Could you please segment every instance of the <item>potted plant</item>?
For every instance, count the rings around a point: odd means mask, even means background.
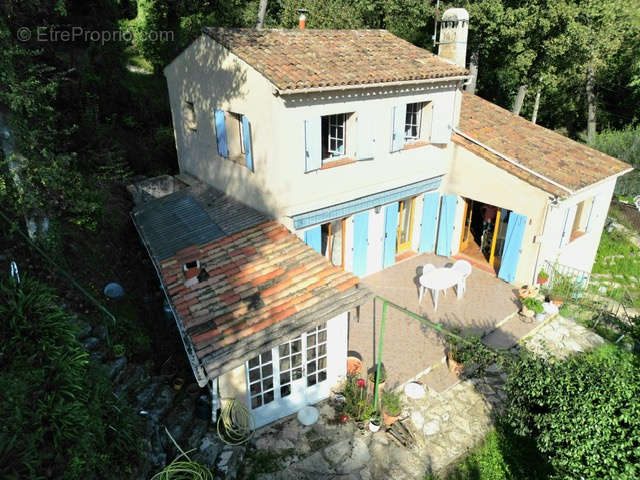
[[[375,411],[370,415],[369,424],[369,429],[370,431],[375,433],[375,432],[379,431],[382,422],[381,417],[379,412]]]
[[[538,298],[534,297],[528,297],[521,300],[522,306],[521,314],[527,317],[532,317],[536,314],[544,311],[542,303]]]
[[[402,406],[399,394],[395,392],[391,391],[386,391],[382,393],[382,412],[384,424],[388,426],[392,425],[399,417],[402,410]]]
[[[380,371],[380,375],[378,387],[379,387],[379,392],[383,390],[386,381],[387,375],[385,368],[381,365]],[[368,375],[368,379],[371,385],[371,391],[373,392],[375,388],[376,376],[377,369]]]
[[[537,283],[543,285],[544,284],[548,281],[549,277],[549,274],[543,270],[540,270],[539,274],[538,272]]]
[[[549,296],[549,301],[558,307],[562,306],[564,302],[564,298],[562,294],[552,292]]]

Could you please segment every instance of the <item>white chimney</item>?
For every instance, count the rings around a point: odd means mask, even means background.
[[[439,56],[452,62],[463,68],[466,68],[466,54],[469,20],[469,13],[464,8],[451,8],[445,11],[440,22],[440,35],[438,53]]]

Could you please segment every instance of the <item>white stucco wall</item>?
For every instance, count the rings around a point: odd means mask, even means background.
[[[167,80],[180,171],[188,173],[200,179],[259,210],[271,213],[275,210],[276,197],[269,187],[267,174],[277,161],[272,135],[272,118],[277,105],[270,84],[251,67],[207,36],[203,34],[163,70]],[[213,111],[217,109],[246,115],[250,123],[251,131],[254,172],[239,164],[218,155]],[[183,107],[185,101],[193,102],[197,123],[197,131],[189,130],[185,125]]]
[[[541,252],[541,267],[545,260],[551,263],[557,262],[562,265],[585,271],[590,272],[593,265],[615,186],[616,179],[614,178],[583,190],[566,200],[555,205],[550,208],[545,227],[543,248]],[[597,199],[592,212],[591,225],[589,231],[562,247],[560,245],[566,211],[572,206],[592,198]]]
[[[275,142],[280,170],[269,171],[269,181],[283,206],[282,214],[287,216],[306,212],[445,174],[449,169],[449,157],[446,146],[432,144],[390,153],[392,130],[392,109],[394,105],[436,101],[451,107],[431,121],[452,123],[455,91],[455,83],[444,86],[427,85],[401,89],[382,89],[360,90],[332,94],[297,96],[283,100],[284,111],[273,119]],[[332,114],[353,112],[360,119],[368,119],[374,140],[374,159],[305,173],[304,153],[305,149],[304,130],[304,121],[314,117]],[[350,141],[349,136],[351,132],[347,131],[347,149]]]
[[[390,153],[392,129],[392,106],[416,102],[437,102],[445,107],[430,122],[453,123],[457,82],[430,83],[393,88],[359,89],[334,93],[276,96],[272,85],[258,72],[206,35],[202,35],[165,69],[169,92],[180,170],[193,175],[253,207],[271,214],[291,228],[286,217],[445,174],[450,169],[447,148],[441,145],[431,145]],[[367,125],[375,142],[374,159],[317,171],[305,173],[304,120],[323,115],[354,112],[360,125]],[[214,115],[216,109],[247,115],[251,125],[254,172],[217,154]],[[186,128],[183,105],[185,101],[193,102],[198,126],[197,132]],[[347,150],[353,145],[356,136],[353,128],[347,131]],[[428,140],[430,132],[423,132]]]

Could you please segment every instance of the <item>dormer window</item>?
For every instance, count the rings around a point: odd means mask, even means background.
[[[193,102],[185,101],[183,109],[185,125],[189,130],[196,131],[197,129],[197,124],[195,110]]]

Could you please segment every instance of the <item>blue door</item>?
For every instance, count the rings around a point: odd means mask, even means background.
[[[438,255],[450,257],[452,252],[452,242],[456,209],[458,196],[449,194],[443,196],[441,204],[436,253]]]
[[[521,249],[524,232],[526,225],[527,217],[510,211],[501,263],[498,277],[509,283],[513,283],[516,275]]]
[[[355,215],[354,222],[353,273],[356,275],[361,277],[365,275],[367,270],[367,258],[368,236],[368,221],[369,213],[365,211]]]
[[[305,236],[305,243],[321,254],[321,228],[318,224],[318,226],[312,227],[304,232]]]
[[[385,229],[383,249],[383,269],[395,263],[396,246],[396,242],[398,223],[398,202],[388,205],[385,209]]]
[[[438,209],[440,202],[440,194],[437,192],[432,192],[424,195],[423,209],[421,227],[421,232],[419,248],[419,253],[433,252],[435,248],[435,242],[437,229]]]

